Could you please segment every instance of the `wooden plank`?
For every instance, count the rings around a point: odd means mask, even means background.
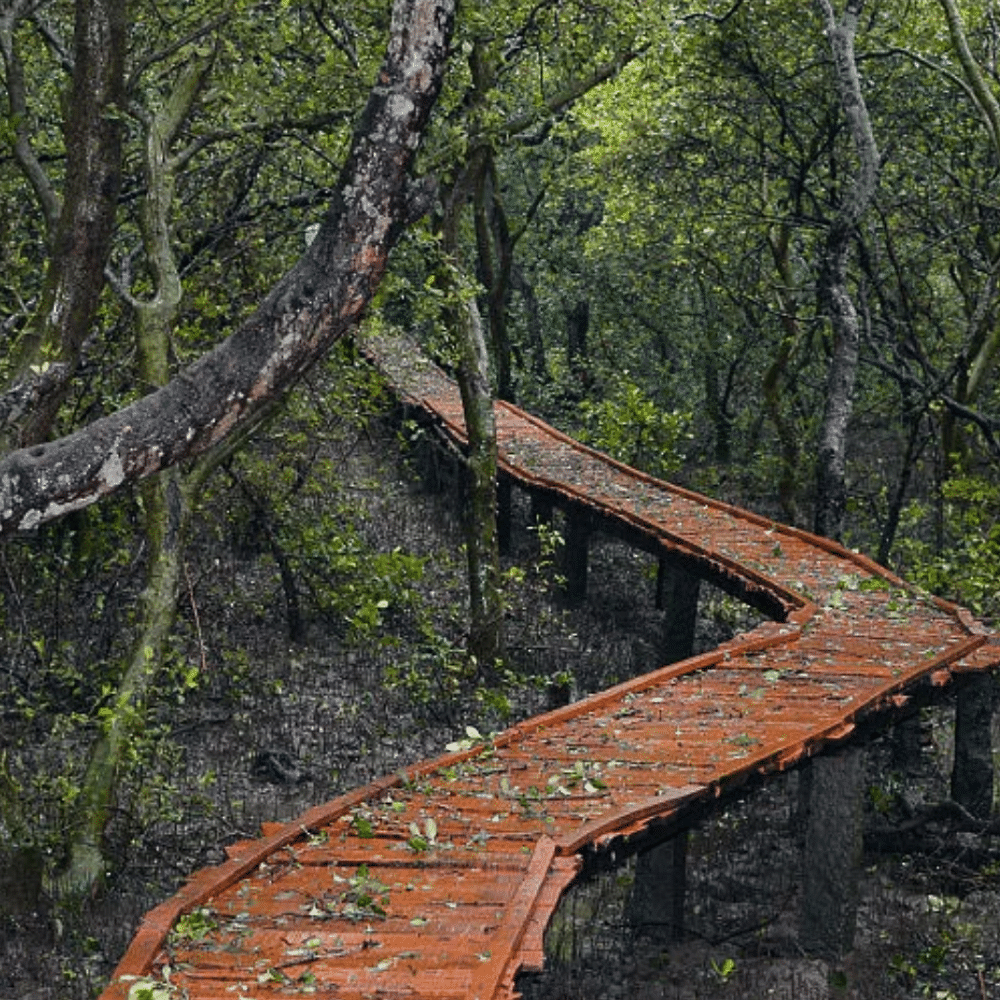
[[[551,838],[544,836],[538,840],[529,869],[504,914],[503,921],[492,941],[489,958],[479,969],[474,970],[469,1000],[493,1000],[498,987],[524,936],[531,916],[544,885],[556,852],[556,844]]]

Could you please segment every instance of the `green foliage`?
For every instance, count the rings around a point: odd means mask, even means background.
[[[359,513],[358,494],[379,492],[379,481],[344,483],[341,472],[343,457],[384,405],[383,385],[347,345],[340,347],[324,371],[322,392],[316,387],[293,394],[281,416],[268,429],[258,448],[240,453],[229,466],[228,482],[221,478],[212,487],[209,503],[223,506],[233,540],[243,551],[272,559],[286,600],[302,600],[302,613],[323,618],[349,643],[393,642],[392,630],[405,629],[419,610],[419,588],[424,572],[424,558],[400,550],[382,551],[373,548]]]
[[[414,705],[436,712],[438,716],[446,719],[456,712],[462,698],[473,685],[477,674],[476,666],[470,662],[464,647],[441,635],[429,624],[424,628],[422,640],[408,656],[398,658],[384,669],[383,683],[387,691],[401,691]]]
[[[585,431],[580,436],[582,440],[632,466],[664,478],[676,472],[682,467],[685,456],[682,449],[684,442],[690,439],[689,427],[692,414],[662,409],[630,380],[628,371],[619,373],[606,397],[598,402],[583,401],[580,406]]]
[[[730,957],[725,958],[720,962],[713,957],[710,961],[713,974],[714,974],[718,981],[724,984],[728,983],[736,971],[736,961]]]
[[[907,505],[897,550],[904,575],[930,592],[952,599],[990,620],[1000,619],[1000,485],[981,476],[968,475],[946,481],[941,488],[941,535],[934,540],[933,523],[937,514],[928,503],[916,500]]]
[[[335,885],[344,886],[343,890],[333,895],[325,896],[321,904],[315,903],[310,916],[334,916],[354,922],[386,919],[386,910],[390,901],[390,887],[371,875],[366,865],[361,865],[354,875],[346,878],[335,874],[333,878]]]
[[[141,979],[131,984],[128,995],[128,1000],[170,1000],[175,994],[175,989],[169,982]]]
[[[212,910],[202,907],[182,915],[175,921],[171,933],[171,943],[175,944],[182,943],[188,944],[200,942],[217,929],[219,925]]]

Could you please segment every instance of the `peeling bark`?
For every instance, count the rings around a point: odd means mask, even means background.
[[[395,0],[387,54],[358,125],[336,188],[338,192],[306,254],[270,293],[255,314],[230,337],[159,390],[73,434],[44,445],[13,452],[0,461],[0,535],[31,528],[92,503],[115,490],[208,449],[283,395],[324,352],[359,321],[385,270],[388,255],[409,216],[408,178],[413,157],[442,83],[454,14],[454,0]]]

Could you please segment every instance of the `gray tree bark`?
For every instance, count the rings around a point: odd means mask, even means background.
[[[462,398],[469,446],[468,467],[470,482],[470,500],[467,515],[467,552],[469,577],[470,617],[468,652],[482,668],[492,669],[501,657],[503,648],[503,595],[501,590],[497,506],[497,443],[492,391],[489,384],[486,347],[479,312],[474,300],[469,300],[460,311],[458,333],[462,343],[457,378]]]
[[[109,864],[104,852],[104,831],[112,808],[128,742],[144,721],[149,696],[159,672],[174,619],[183,563],[183,546],[193,501],[206,470],[202,462],[191,474],[174,465],[142,483],[143,519],[147,550],[146,581],[140,601],[138,633],[106,721],[92,745],[68,839],[68,861],[56,878],[52,889],[65,898],[81,898],[94,890],[103,880]],[[174,156],[171,148],[204,83],[209,62],[196,59],[180,77],[172,93],[156,114],[144,114],[146,191],[141,210],[143,243],[154,285],[153,295],[139,301],[123,286],[119,291],[136,313],[139,379],[148,386],[162,386],[168,381],[170,336],[182,298],[182,286],[170,240],[170,220],[173,208],[176,170],[186,161],[185,155]]]
[[[993,679],[990,674],[979,674],[964,679],[956,692],[955,727],[955,749],[951,783],[951,797],[979,819],[988,819],[992,814],[994,786],[994,765],[992,741]]]
[[[819,298],[830,319],[833,333],[833,354],[828,375],[827,394],[818,450],[815,528],[817,533],[838,540],[842,537],[847,502],[846,475],[847,429],[853,406],[854,389],[859,353],[859,319],[848,289],[847,268],[852,233],[875,195],[880,159],[868,111],[863,97],[854,50],[854,41],[864,0],[850,0],[840,21],[836,20],[830,0],[815,0],[830,47],[837,86],[859,163],[858,173],[837,214],[828,227],[818,282]]]
[[[446,256],[439,277],[449,299],[448,324],[453,335],[456,358],[456,377],[462,400],[468,445],[467,464],[469,493],[465,521],[470,613],[467,651],[477,664],[491,670],[502,654],[503,595],[500,580],[499,540],[497,510],[497,440],[488,355],[480,313],[474,297],[460,285],[458,222],[466,205],[482,185],[489,155],[486,146],[472,154],[445,198],[442,226],[442,245]]]
[[[0,460],[0,535],[28,529],[93,503],[109,493],[206,450],[252,420],[288,390],[332,344],[357,324],[382,278],[389,253],[404,226],[428,207],[427,191],[409,182],[412,160],[440,88],[445,69],[454,14],[454,0],[395,0],[387,53],[355,132],[351,148],[336,185],[337,192],[316,238],[304,256],[274,288],[256,312],[227,339],[161,389],[71,435],[50,443],[12,452]]]
[[[58,377],[51,380],[22,427],[19,443],[34,444],[50,437],[61,402],[66,398],[82,345],[91,328],[104,284],[103,271],[109,255],[121,182],[123,125],[120,110],[124,103],[124,70],[126,51],[126,17],[124,0],[79,0],[75,5],[72,87],[65,126],[66,170],[63,198],[59,203],[23,132],[16,137],[15,153],[36,191],[52,229],[50,233],[52,248],[40,305],[13,355],[13,380],[29,374],[29,368],[60,361]],[[8,69],[17,65],[12,35],[2,43]]]
[[[850,950],[853,942],[859,896],[858,880],[863,844],[863,804],[864,754],[857,747],[812,759],[803,773],[806,784],[807,813],[803,868],[803,887],[799,918],[799,944],[808,953],[833,959]]]

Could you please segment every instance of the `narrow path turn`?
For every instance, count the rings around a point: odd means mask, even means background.
[[[559,897],[580,870],[588,852],[628,847],[750,778],[775,773],[848,737],[857,726],[898,708],[919,688],[1000,665],[1000,644],[964,610],[915,592],[872,561],[830,542],[645,476],[573,441],[510,404],[499,403],[497,416],[502,468],[514,481],[616,526],[645,547],[736,593],[775,618],[717,649],[628,681],[602,693],[513,727],[494,739],[416,766],[263,830],[263,838],[230,846],[228,863],[198,872],[179,893],[149,913],[101,1000],[123,1000],[136,985],[157,981],[192,999],[297,995],[492,1000],[513,997],[515,973],[542,967],[542,935]],[[387,338],[363,345],[403,401],[428,415],[457,442],[464,440],[461,404],[455,384],[407,343]]]

